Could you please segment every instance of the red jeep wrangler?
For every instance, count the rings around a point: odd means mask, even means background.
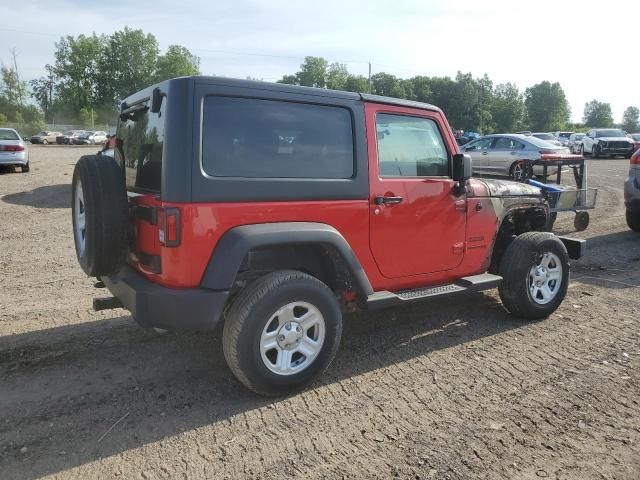
[[[497,287],[505,307],[516,316],[528,319],[545,318],[561,304],[569,282],[569,258],[580,258],[585,243],[542,232],[548,216],[548,205],[538,189],[518,182],[471,179],[471,158],[460,154],[443,112],[432,105],[370,95],[221,78],[189,77],[165,81],[129,97],[122,105],[113,149],[79,159],[73,175],[73,225],[77,257],[84,271],[109,289],[114,296],[94,299],[94,309],[126,307],[141,326],[168,329],[212,330],[224,319],[223,350],[231,371],[247,387],[263,395],[278,395],[298,390],[317,378],[333,360],[341,338],[343,310],[359,307],[373,309]]]

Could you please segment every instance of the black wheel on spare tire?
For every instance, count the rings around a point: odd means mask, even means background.
[[[335,356],[342,332],[342,315],[337,299],[330,289],[316,278],[299,271],[288,270],[270,273],[254,282],[241,291],[227,313],[223,333],[223,349],[226,360],[232,372],[241,383],[258,394],[266,396],[277,396],[289,394],[302,389],[311,383],[324,372]]]
[[[541,232],[527,232],[516,237],[508,247],[503,256],[500,263],[499,272],[503,279],[499,287],[499,295],[504,305],[513,315],[526,319],[539,319],[547,317],[557,309],[566,295],[569,277],[569,260],[566,248],[562,242],[551,233]]]
[[[635,210],[630,208],[626,208],[626,220],[627,224],[632,231],[636,232],[640,232],[640,210]]]
[[[127,250],[128,200],[122,171],[111,157],[100,155],[87,155],[81,157],[75,166],[72,183],[72,219],[76,254],[83,271],[90,276],[100,276],[114,273],[124,262]]]

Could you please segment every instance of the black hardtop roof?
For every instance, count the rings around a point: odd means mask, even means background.
[[[438,107],[425,103],[364,93],[359,93],[326,89],[322,88],[308,87],[261,81],[209,76],[192,76],[190,77],[180,77],[164,81],[146,88],[126,98],[124,103],[130,106],[150,98],[154,88],[158,87],[162,90],[168,87],[170,83],[192,81],[196,84],[207,85],[214,85],[272,91],[295,94],[309,95],[318,97],[359,100],[367,102],[378,103],[435,111],[441,111]]]

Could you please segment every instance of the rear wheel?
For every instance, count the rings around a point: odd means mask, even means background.
[[[26,173],[30,171],[30,168],[29,163],[25,163],[27,164],[21,165],[21,171],[22,173]]]
[[[626,222],[630,229],[636,232],[640,232],[640,209],[636,210],[630,208],[626,208]]]
[[[508,247],[500,263],[499,271],[503,279],[499,287],[500,297],[504,305],[513,315],[527,319],[539,319],[547,317],[557,309],[566,295],[569,277],[569,260],[566,248],[562,242],[551,233],[539,232],[527,232],[517,237]]]
[[[333,292],[324,284],[314,277],[298,271],[277,271],[269,274],[257,280],[242,291],[234,301],[226,316],[223,333],[223,351],[229,367],[238,380],[256,393],[267,396],[286,395],[306,387],[323,373],[335,356],[340,340],[342,329],[342,317],[338,302]]]
[[[72,218],[76,255],[81,266],[88,276],[100,276],[114,273],[124,262],[127,250],[128,202],[122,171],[111,157],[99,155],[88,155],[80,158],[75,167],[72,182]]]

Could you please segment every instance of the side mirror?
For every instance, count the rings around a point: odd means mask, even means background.
[[[468,155],[460,153],[461,154],[455,154],[453,158],[453,180],[459,182],[462,186],[472,175],[472,158]]]

